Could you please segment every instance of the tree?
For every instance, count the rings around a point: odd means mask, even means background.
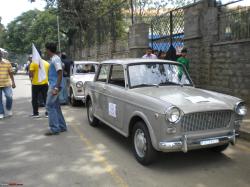
[[[4,36],[6,31],[4,26],[1,22],[1,18],[2,19],[0,16],[0,47],[3,47],[4,45]]]
[[[57,41],[57,20],[56,15],[54,9],[48,9],[44,11],[32,10],[24,13],[18,17],[7,26],[7,30],[5,40],[5,45],[7,49],[13,52],[20,54],[24,54],[31,53],[31,44],[34,43],[39,49],[43,48],[45,43],[50,41]],[[66,38],[62,37],[63,44],[66,42]]]
[[[123,0],[45,0],[48,7],[56,7],[57,11],[57,15],[59,15],[61,22],[66,26],[60,31],[63,33],[69,38],[68,42],[68,46],[74,49],[70,51],[81,51],[85,45],[89,47],[101,41],[101,43],[110,39],[115,40],[121,37],[127,37],[128,26],[130,25],[128,21],[123,18],[128,17],[133,17],[127,14],[130,13],[135,12],[138,21],[145,21],[144,18],[148,16],[150,21],[151,18],[164,12],[164,8],[171,6],[169,5],[181,6],[187,3],[191,2],[191,0]]]
[[[191,3],[196,2],[196,0],[130,0],[133,4],[133,10],[137,19],[142,20],[143,17],[151,16],[158,16],[163,13],[167,12],[171,9],[184,6]]]
[[[116,10],[112,16],[109,11],[114,6],[120,4],[123,0],[104,0],[106,1],[98,0],[44,0],[47,2],[47,6],[51,7],[56,7],[58,11],[57,13],[60,18],[62,24],[69,25],[60,31],[65,34],[69,38],[68,42],[68,46],[71,46],[72,52],[78,51],[82,51],[83,47],[89,47],[93,45],[98,42],[98,39],[106,40],[109,33],[109,36],[111,32],[111,28],[115,28],[115,32],[112,32],[115,36],[119,36],[123,27],[121,22],[122,18],[120,12],[117,11]],[[115,15],[115,23],[112,22],[111,17]],[[73,56],[78,56],[77,54]]]

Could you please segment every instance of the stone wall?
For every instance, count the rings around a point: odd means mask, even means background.
[[[85,48],[81,53],[80,59],[88,60],[101,61],[109,59],[126,58],[133,58],[140,57],[144,54],[145,50],[148,46],[149,25],[142,23],[138,24],[135,24],[129,28],[129,35],[127,39],[125,40],[108,41],[101,45],[96,46],[89,48]]]
[[[214,43],[212,47],[212,54],[213,54],[211,66],[210,84],[211,88],[216,89],[222,90],[223,92],[238,96],[246,100],[250,105],[250,45],[250,40],[242,40],[237,42],[228,42]]]
[[[108,41],[98,46],[94,46],[90,48],[84,48],[82,52],[82,57],[81,55],[80,59],[85,60],[101,61],[114,58],[128,58],[129,54],[128,41],[126,40],[117,40],[119,41],[115,41],[115,45],[111,42],[113,41]]]
[[[219,9],[216,5],[215,0],[205,0],[192,5],[184,9],[185,17],[185,45],[188,49],[188,54],[191,61],[190,68],[190,74],[196,86],[202,88],[213,90],[245,99],[249,105],[250,103],[250,39],[246,40],[225,42],[219,42],[219,18],[218,20]]]

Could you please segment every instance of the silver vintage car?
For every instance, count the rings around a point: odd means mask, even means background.
[[[77,105],[77,104],[81,101],[85,102],[84,85],[85,81],[93,81],[94,79],[96,70],[99,63],[98,62],[88,61],[75,61],[74,64],[71,69],[70,82],[68,88],[69,95],[70,99],[70,104],[73,106]]]
[[[226,149],[230,143],[234,145],[237,137],[241,121],[247,110],[244,101],[238,98],[216,92],[195,88],[184,66],[176,62],[152,59],[123,59],[119,60],[112,60],[101,62],[93,82],[87,82],[85,88],[87,107],[87,114],[89,123],[92,127],[98,125],[98,120],[103,122],[124,136],[132,138],[132,146],[134,155],[139,162],[144,165],[150,164],[154,159],[158,151],[166,152],[187,151],[196,149],[209,148],[215,151],[222,151]]]

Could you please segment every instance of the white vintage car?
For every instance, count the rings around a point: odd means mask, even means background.
[[[85,102],[84,85],[85,82],[88,81],[93,81],[95,76],[95,73],[97,69],[99,63],[98,62],[88,61],[75,61],[73,67],[72,65],[71,72],[70,81],[68,89],[70,100],[70,104],[73,106],[77,105],[78,103],[82,101]]]
[[[87,111],[89,124],[92,126],[98,125],[98,120],[103,122],[118,132],[126,137],[131,137],[133,152],[137,160],[142,164],[146,165],[153,161],[156,155],[157,151],[168,152],[181,151],[185,152],[196,149],[209,148],[215,151],[222,151],[226,149],[230,143],[234,145],[243,116],[246,115],[247,110],[244,101],[235,97],[207,90],[195,88],[192,81],[185,69],[180,63],[169,61],[153,59],[121,59],[101,62],[98,69],[94,81],[86,83],[85,91],[86,95]]]

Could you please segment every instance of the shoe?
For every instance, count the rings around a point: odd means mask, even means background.
[[[40,118],[40,115],[38,114],[33,114],[31,115],[30,116],[30,117],[35,118]]]
[[[59,132],[53,132],[49,130],[50,131],[47,131],[44,135],[46,136],[59,135]]]
[[[9,117],[13,115],[12,110],[6,110],[5,113],[5,117]]]
[[[48,112],[45,112],[45,118],[48,118]]]
[[[65,129],[61,130],[61,132],[66,132],[67,130],[68,129]]]
[[[4,117],[4,115],[2,114],[0,114],[0,119],[3,119]]]

